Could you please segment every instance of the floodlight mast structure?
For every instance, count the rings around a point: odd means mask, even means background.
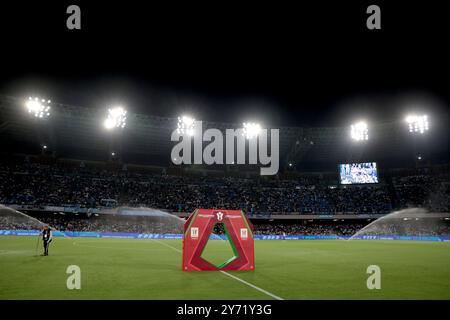
[[[46,118],[51,115],[50,114],[51,105],[51,100],[44,99],[37,97],[29,97],[25,104],[28,112],[30,114],[37,118]]]
[[[412,156],[415,162],[416,166],[420,166],[422,163],[428,159],[429,149],[429,137],[425,133],[429,131],[429,120],[428,115],[424,114],[420,115],[415,114],[411,114],[405,117],[405,122],[406,122],[409,134],[412,135],[413,143],[413,154]]]
[[[192,117],[187,115],[183,115],[183,116],[178,117],[177,128],[177,132],[180,134],[186,134],[190,136],[193,136],[195,131],[195,126],[196,120]]]
[[[109,132],[109,140],[108,159],[111,161],[116,161],[117,159],[120,163],[122,159],[122,130],[126,127],[127,123],[127,110],[121,106],[116,106],[108,109],[106,118],[104,119],[103,124],[104,129]]]
[[[43,155],[48,154],[46,153],[51,152],[52,156],[56,156],[56,152],[53,147],[55,146],[53,129],[47,120],[49,120],[51,113],[51,109],[52,101],[49,99],[45,99],[41,97],[33,97],[29,96],[24,102],[25,109],[28,114],[30,119],[35,127],[39,143],[39,152]]]
[[[350,130],[350,134],[352,139],[356,141],[367,141],[369,138],[368,130],[368,126],[366,122],[362,121],[361,121],[351,125]]]
[[[429,126],[428,117],[427,115],[418,115],[412,114],[414,115],[408,115],[405,120],[407,122],[408,126],[409,132],[413,134],[423,134],[427,131],[429,130]]]
[[[255,139],[256,139],[261,132],[262,129],[260,124],[255,122],[244,122],[243,125],[243,134],[248,140]]]

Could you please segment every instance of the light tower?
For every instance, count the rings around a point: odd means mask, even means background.
[[[422,161],[427,159],[429,140],[428,142],[429,137],[426,137],[425,133],[429,130],[429,123],[428,116],[425,114],[420,115],[416,114],[411,114],[405,117],[405,119],[409,133],[413,136],[413,156],[417,165],[421,165]]]
[[[103,123],[105,128],[108,130],[121,129],[122,129],[126,126],[127,112],[123,107],[118,106],[113,108],[108,109],[108,113],[106,118]]]
[[[351,125],[350,130],[350,135],[353,140],[358,141],[367,141],[369,138],[368,130],[368,126],[366,122],[362,121],[361,121]]]
[[[250,140],[257,137],[260,134],[262,129],[260,124],[259,123],[251,122],[244,122],[243,125],[243,134],[246,138]]]
[[[29,114],[30,114],[37,118],[46,118],[50,116],[51,102],[51,100],[44,99],[37,97],[30,97],[26,100],[25,105],[27,110]]]
[[[110,161],[117,160],[121,161],[122,149],[122,130],[126,127],[127,123],[127,111],[124,107],[120,106],[116,106],[108,109],[107,115],[103,122],[103,125],[106,130],[110,132],[110,137],[108,155]]]
[[[51,113],[51,100],[40,97],[35,96],[31,96],[24,100],[24,105],[25,109],[29,116],[28,120],[31,122],[29,125],[35,127],[35,137],[40,147],[39,151],[41,155],[45,155],[49,153],[50,146],[55,146],[54,139],[54,134],[52,128],[46,120],[50,117]],[[55,151],[52,147],[52,154],[55,155]],[[46,144],[50,142],[50,145]]]
[[[423,134],[427,131],[429,130],[429,126],[428,117],[427,115],[418,115],[412,114],[414,115],[408,115],[405,119],[405,120],[408,125],[409,132],[415,134]]]
[[[185,115],[178,117],[177,130],[178,133],[183,135],[186,134],[190,136],[194,135],[195,124],[196,120],[192,117],[190,116]]]

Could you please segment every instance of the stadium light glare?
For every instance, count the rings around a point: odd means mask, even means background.
[[[247,139],[251,139],[257,137],[260,133],[262,129],[260,124],[259,123],[247,122],[245,123],[243,123],[243,134]]]
[[[414,115],[408,115],[405,119],[408,125],[409,132],[412,133],[417,133],[424,134],[425,131],[428,131],[429,127],[428,116],[426,115],[416,115],[412,114]]]
[[[26,107],[28,112],[29,113],[33,115],[37,118],[45,118],[49,116],[50,116],[51,102],[50,100],[42,99],[41,99],[37,97],[29,97],[25,104]]]
[[[351,125],[351,132],[350,130],[351,138],[354,140],[359,141],[363,141],[368,140],[368,126],[366,122],[362,121],[356,123]]]
[[[113,107],[115,108],[108,109],[108,113],[107,117],[104,122],[104,126],[107,130],[111,130],[117,128],[123,128],[126,126],[126,122],[127,116],[126,118],[127,111],[122,107]]]
[[[43,145],[43,149],[47,149],[47,145]]]
[[[192,117],[185,115],[184,116],[178,117],[177,130],[178,134],[186,134],[190,136],[194,135],[195,124],[196,120]]]

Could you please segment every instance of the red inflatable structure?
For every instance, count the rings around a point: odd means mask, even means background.
[[[183,232],[183,250],[182,271],[197,271],[242,270],[255,270],[254,255],[254,249],[253,226],[249,220],[242,211],[238,210],[196,209],[190,216],[184,225]],[[215,265],[202,258],[202,254],[216,224],[222,224],[229,242],[232,248],[233,256],[219,265]],[[214,242],[219,240],[210,240]]]

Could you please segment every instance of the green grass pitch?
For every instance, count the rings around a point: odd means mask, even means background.
[[[450,243],[394,241],[297,240],[285,241],[255,241],[256,270],[251,272],[229,272],[232,276],[219,272],[195,272],[187,273],[181,271],[181,240],[112,239],[90,238],[55,238],[48,257],[36,255],[36,237],[4,237],[0,238],[0,299],[273,299],[267,292],[283,299],[450,299]],[[369,275],[365,272],[369,265],[378,265],[381,269],[381,290],[369,290],[365,284]],[[66,286],[68,265],[78,265],[81,269],[81,290],[69,290]],[[221,241],[214,241],[218,254],[223,250]]]

